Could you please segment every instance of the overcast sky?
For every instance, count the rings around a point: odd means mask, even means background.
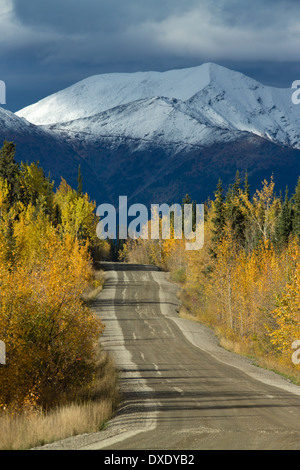
[[[0,0],[0,79],[5,81],[7,89],[7,103],[4,108],[15,111],[91,75],[109,72],[131,72],[147,70],[165,71],[169,69],[195,66],[207,62],[214,62],[245,73],[267,85],[290,87],[293,80],[300,80],[300,25],[299,0],[191,0]]]

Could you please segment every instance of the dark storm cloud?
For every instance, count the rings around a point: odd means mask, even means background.
[[[296,42],[299,38],[299,22],[297,18],[297,6],[294,1],[273,0],[263,2],[259,0],[250,1],[222,0],[209,1],[205,0],[152,0],[151,2],[143,0],[61,0],[44,1],[37,0],[14,0],[14,13],[21,24],[38,33],[43,31],[49,42],[43,53],[48,60],[85,61],[88,55],[92,60],[93,54],[99,53],[94,58],[95,62],[107,61],[109,55],[112,62],[122,57],[124,62],[135,57],[139,59],[143,52],[147,57],[156,54],[160,51],[167,56],[187,56],[195,58],[203,57],[234,59],[260,58],[285,60],[295,56]]]
[[[273,76],[274,83],[280,83],[279,71],[290,80],[300,78],[289,75],[288,70],[300,73],[298,63],[300,36],[300,23],[296,1],[288,0],[255,0],[251,2],[240,0],[43,0],[0,0],[0,42],[1,78],[7,81],[8,88],[15,97],[23,95],[23,102],[18,106],[7,100],[15,110],[92,74],[117,71],[160,70],[198,65],[206,61],[213,61],[250,74],[261,81],[269,67],[268,79],[272,82],[272,69],[277,76]],[[282,78],[282,86],[288,86]]]
[[[58,62],[72,63],[73,68],[76,64],[91,62],[95,64],[111,63],[113,66],[116,62],[124,64],[128,62],[144,61],[144,57],[156,55],[160,49],[151,31],[151,25],[156,24],[168,18],[170,14],[180,15],[186,10],[186,6],[182,0],[153,0],[149,2],[138,0],[76,0],[56,0],[50,1],[31,0],[24,2],[24,0],[14,0],[14,11],[17,19],[22,25],[26,25],[32,32],[40,36],[41,46],[41,60],[49,63]],[[48,36],[48,47],[43,46],[44,41]],[[189,5],[197,4],[197,1],[190,0]],[[45,37],[41,34],[42,30]]]
[[[163,2],[160,0],[155,0],[151,2],[147,2],[139,0],[84,0],[52,0],[51,2],[36,0],[32,0],[24,2],[24,0],[15,0],[15,10],[17,15],[28,24],[35,25],[46,25],[58,30],[69,33],[95,31],[99,30],[110,32],[115,32],[124,29],[132,24],[142,21],[146,18],[156,20],[168,15],[171,9],[175,11],[182,8],[183,2],[179,0],[171,0]]]

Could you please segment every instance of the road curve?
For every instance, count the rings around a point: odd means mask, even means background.
[[[273,373],[253,366],[248,359],[228,352],[218,346],[216,339],[209,329],[195,322],[179,318],[178,312],[177,287],[167,280],[167,274],[152,266],[117,263],[102,263],[106,274],[105,287],[94,303],[94,307],[107,327],[101,341],[104,347],[113,355],[120,370],[120,383],[123,396],[123,401],[119,411],[109,424],[105,431],[71,438],[42,447],[46,449],[115,450],[192,450],[300,449],[300,388]]]

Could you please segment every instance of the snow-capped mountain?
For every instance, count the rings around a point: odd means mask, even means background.
[[[15,114],[7,110],[0,108],[0,128],[2,132],[10,132],[12,129],[16,132],[24,133],[24,134],[32,132],[42,132],[39,128],[28,121],[24,118],[17,117]]]
[[[220,177],[226,187],[233,180],[237,169],[242,176],[246,169],[255,189],[263,178],[269,179],[273,172],[278,189],[284,189],[286,184],[293,187],[300,173],[300,108],[292,103],[292,90],[265,86],[243,74],[209,63],[193,68],[163,72],[116,73],[93,76],[75,84],[13,114],[0,108],[0,138],[17,142],[17,158],[29,161],[39,160],[46,172],[50,171],[58,184],[62,177],[75,186],[79,163],[83,173],[85,189],[95,201],[117,203],[118,195],[125,195],[138,202],[177,202],[187,193],[202,201],[212,194]]]
[[[291,102],[291,89],[282,89],[264,86],[256,81],[242,74],[211,63],[192,68],[162,72],[144,72],[128,74],[105,74],[91,77],[26,108],[15,114],[37,125],[51,125],[52,130],[81,134],[86,139],[97,139],[103,137],[123,137],[135,139],[160,141],[165,144],[172,142],[195,145],[210,145],[215,142],[224,141],[228,142],[237,138],[239,132],[248,132],[274,142],[296,148],[300,148],[300,110]]]
[[[68,138],[79,137],[83,140],[92,142],[104,138],[124,138],[139,141],[141,148],[148,146],[151,142],[175,146],[179,149],[195,145],[209,145],[219,142],[229,142],[240,138],[241,132],[234,129],[229,129],[208,125],[206,119],[199,114],[196,118],[192,116],[189,109],[184,102],[164,97],[155,97],[135,101],[128,104],[122,105],[116,107],[89,117],[81,118],[68,122],[63,122],[44,127]]]
[[[117,73],[97,75],[90,77],[23,109],[16,114],[23,117],[36,124],[55,124],[59,122],[65,122],[94,115],[112,108],[138,100],[160,96],[179,99],[184,101],[190,98],[209,83],[209,65],[204,64],[200,67],[170,71],[162,73],[158,72]]]

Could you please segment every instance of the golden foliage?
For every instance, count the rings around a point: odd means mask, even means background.
[[[0,367],[0,404],[2,408],[15,410],[31,406],[48,407],[70,397],[80,385],[92,384],[95,372],[94,361],[99,338],[104,328],[102,323],[82,301],[81,296],[92,277],[92,264],[88,249],[88,242],[83,242],[76,237],[76,229],[62,233],[50,222],[49,215],[30,203],[18,211],[18,217],[9,219],[3,210],[2,215],[0,237],[0,337],[6,344],[6,364]],[[6,188],[3,184],[0,188],[0,203],[2,208],[5,202]],[[11,236],[7,236],[9,228]],[[7,255],[13,252],[13,257]]]
[[[198,319],[214,327],[226,339],[248,345],[248,350],[256,354],[273,355],[277,361],[282,360],[292,366],[292,343],[300,340],[300,253],[299,242],[291,235],[288,241],[283,244],[276,243],[276,225],[282,205],[280,200],[275,194],[273,177],[270,182],[263,181],[261,189],[256,191],[251,200],[246,192],[241,190],[233,199],[224,200],[225,226],[222,226],[222,236],[215,238],[216,204],[208,204],[205,222],[205,245],[200,251],[186,251],[183,242],[171,236],[169,240],[139,240],[126,244],[124,254],[127,259],[136,259],[137,253],[142,261],[152,262],[171,272],[171,279],[180,280],[182,287],[181,299],[184,309]],[[231,216],[233,212],[228,209],[230,204],[237,208],[244,217],[244,243],[237,243]]]

